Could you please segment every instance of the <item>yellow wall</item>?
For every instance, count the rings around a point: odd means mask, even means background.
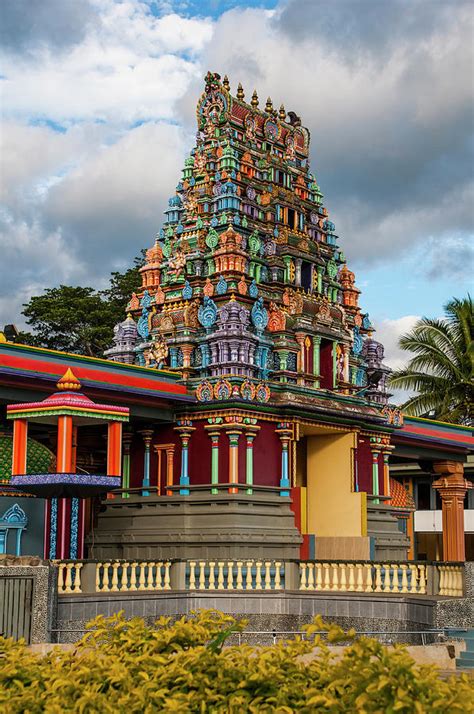
[[[367,536],[365,494],[351,491],[353,481],[352,448],[356,448],[356,434],[352,432],[343,434],[314,436],[307,436],[307,482],[308,532],[320,536],[346,537]]]

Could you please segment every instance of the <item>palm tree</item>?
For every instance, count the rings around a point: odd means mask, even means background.
[[[418,392],[401,407],[406,414],[419,416],[434,412],[435,418],[449,422],[470,425],[474,424],[474,321],[472,297],[469,295],[462,299],[453,299],[444,306],[445,319],[435,319],[423,318],[416,323],[412,330],[400,338],[399,343],[401,348],[414,354],[405,368],[394,371],[390,378],[391,386]]]

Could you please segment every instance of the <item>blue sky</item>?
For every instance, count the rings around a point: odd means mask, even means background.
[[[297,112],[311,132],[311,161],[349,263],[362,290],[361,304],[372,316],[392,367],[403,360],[396,339],[421,315],[441,315],[443,303],[472,289],[473,179],[473,104],[472,5],[464,0],[290,0],[279,1],[197,0],[18,0],[0,4],[2,127],[0,138],[2,155],[0,226],[0,323],[21,321],[21,304],[45,288],[62,283],[104,285],[111,270],[125,268],[142,247],[151,245],[195,134],[195,108],[207,69],[228,74],[233,88],[241,81],[248,97],[255,87],[262,101],[270,94],[275,104]]]

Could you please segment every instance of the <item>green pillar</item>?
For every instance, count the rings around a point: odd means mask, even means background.
[[[131,443],[134,435],[130,432],[123,432],[122,438],[123,450],[122,473],[122,489],[125,491],[122,495],[123,498],[129,498],[130,496],[128,490],[130,487],[130,453]]]
[[[322,266],[318,266],[317,271],[317,292],[321,294],[323,290],[323,285],[322,281],[323,275],[323,270]]]
[[[252,494],[253,492],[252,485],[253,487],[253,444],[256,434],[252,432],[247,432],[246,435],[246,483],[248,487],[246,491],[247,494]]]
[[[219,483],[219,440],[220,432],[216,431],[217,432],[211,432],[209,435],[211,439],[211,484],[216,485]],[[217,488],[211,488],[211,494],[215,495],[219,493]]]

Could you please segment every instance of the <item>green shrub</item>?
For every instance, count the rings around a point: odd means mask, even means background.
[[[163,617],[151,628],[138,618],[126,620],[122,613],[107,619],[101,616],[92,622],[82,640],[70,652],[54,648],[45,656],[32,654],[24,643],[0,638],[0,713],[5,714],[48,712],[54,714],[69,712],[100,713],[199,712],[254,713],[373,712],[432,713],[471,712],[474,699],[474,682],[466,676],[442,680],[435,668],[417,666],[402,647],[387,648],[374,639],[355,639],[340,657],[333,656],[319,634],[310,641],[298,638],[266,647],[254,647],[246,644],[223,646],[230,633],[244,629],[245,624],[216,611],[200,611],[175,622]],[[333,643],[352,638],[354,633],[345,633],[335,625],[326,625],[317,617],[313,624],[306,628],[308,636],[324,629],[328,641]],[[317,646],[316,656],[308,656]]]

